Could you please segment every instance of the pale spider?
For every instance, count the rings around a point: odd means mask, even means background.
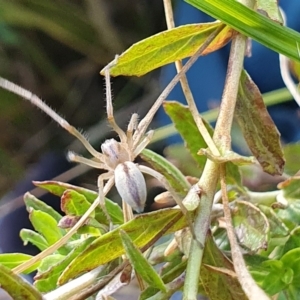
[[[110,218],[106,210],[104,197],[114,183],[123,201],[124,207],[124,201],[136,211],[141,212],[143,211],[146,199],[146,187],[145,180],[141,172],[151,175],[159,180],[171,194],[174,199],[184,212],[186,211],[181,198],[173,189],[163,175],[154,170],[149,167],[135,164],[134,160],[149,143],[153,134],[153,130],[146,133],[148,127],[163,99],[158,99],[145,117],[138,124],[138,115],[135,113],[131,116],[126,133],[118,126],[114,118],[110,82],[110,68],[116,62],[114,61],[104,69],[105,75],[107,110],[107,117],[108,121],[120,138],[119,142],[114,139],[106,140],[101,146],[102,153],[93,148],[84,135],[55,112],[39,98],[35,95],[19,86],[5,79],[0,78],[0,86],[5,89],[17,94],[23,98],[28,100],[47,114],[61,126],[81,141],[84,146],[93,157],[91,160],[80,156],[70,151],[68,156],[71,161],[85,164],[95,168],[107,170],[107,172],[102,174],[98,177],[98,198],[96,201],[100,204],[110,222]],[[105,186],[104,185],[104,180],[108,180]]]

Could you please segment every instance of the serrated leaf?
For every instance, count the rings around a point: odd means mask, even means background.
[[[264,171],[272,175],[281,175],[284,167],[284,159],[280,141],[280,135],[266,108],[259,90],[246,71],[242,71],[239,86],[235,111],[235,116],[243,133],[245,139],[251,151],[262,167]]]
[[[24,200],[27,210],[28,211],[32,210],[30,209],[38,210],[42,211],[53,217],[56,221],[59,221],[60,220],[62,216],[50,206],[48,205],[44,202],[38,199],[33,195],[28,192],[24,194]]]
[[[43,299],[43,296],[34,288],[20,277],[4,266],[0,264],[0,284],[2,289],[3,289],[14,299],[41,300]]]
[[[35,230],[41,234],[45,238],[47,242],[51,245],[58,241],[59,239],[63,237],[63,235],[60,229],[58,228],[56,220],[45,212],[33,210],[29,213],[29,217],[32,224]]]
[[[220,0],[184,0],[204,12],[216,19],[220,20],[231,27],[271,49],[299,62],[300,59],[297,47],[297,43],[300,44],[300,34],[294,30],[283,26],[258,13],[235,0],[228,0],[224,1]]]
[[[187,181],[185,177],[177,167],[176,167],[162,156],[148,149],[144,149],[140,155],[143,160],[144,160],[151,165],[151,167],[160,173],[165,176],[165,177],[169,183],[174,189],[177,192],[182,195],[185,195],[188,191],[190,187],[190,185]]]
[[[120,231],[120,236],[122,240],[123,245],[127,255],[131,263],[135,270],[141,277],[146,282],[151,286],[165,292],[166,290],[164,283],[160,277],[154,269],[148,262],[147,260],[140,251],[133,243],[129,236],[127,235],[125,231],[121,230]]]
[[[66,190],[61,197],[61,208],[63,212],[67,215],[76,216],[81,216],[88,210],[91,205],[86,199],[85,196],[73,190]],[[95,214],[94,212],[91,214],[92,218]]]
[[[72,190],[77,192],[80,194],[84,195],[88,202],[93,203],[98,195],[96,192],[80,187],[76,186],[66,183],[54,181],[45,181],[41,182],[36,181],[32,182],[37,186],[41,187],[58,196],[61,197],[66,190]],[[113,223],[118,224],[123,224],[123,214],[120,206],[107,198],[105,198],[105,204],[108,212],[112,219]],[[96,211],[96,218],[98,222],[103,223],[107,223],[107,219],[105,215],[100,208],[96,208],[95,213]]]
[[[0,265],[2,265],[10,269],[12,269],[22,264],[32,258],[32,256],[27,254],[21,253],[3,253],[1,254],[0,255]],[[28,274],[34,271],[38,267],[40,263],[36,263],[24,272],[26,274]]]
[[[257,0],[256,5],[257,12],[280,24],[281,25],[283,24],[283,20],[278,6],[278,1],[276,0]]]
[[[232,217],[234,227],[237,238],[240,245],[252,252],[256,252],[260,249],[266,249],[267,245],[269,230],[269,225],[268,220],[264,214],[255,206],[249,202],[243,201],[236,201],[235,209],[233,210]]]
[[[212,23],[183,25],[157,34],[136,43],[118,57],[116,63],[110,70],[110,75],[115,76],[121,75],[132,76],[132,75],[141,76],[159,67],[187,57],[192,56],[212,33],[219,28],[224,27],[218,35],[206,49],[203,54],[207,54],[216,50],[222,47],[229,42],[234,32],[228,27],[219,22],[214,22]],[[100,73],[103,75],[103,69]]]
[[[28,229],[22,229],[20,232],[20,236],[24,243],[24,245],[27,245],[28,243],[29,242],[35,246],[40,250],[42,251],[49,247],[49,245],[45,238],[43,236],[36,232],[32,230]]]
[[[106,263],[124,254],[124,249],[119,234],[119,230],[124,230],[131,238],[137,247],[141,248],[162,232],[166,234],[176,231],[187,226],[185,219],[182,215],[181,211],[177,209],[166,209],[146,214],[138,215],[132,220],[122,225],[118,228],[98,238],[82,253],[71,263],[61,276],[59,280],[61,284],[83,272],[91,270],[98,266]]]
[[[206,161],[206,156],[199,156],[198,153],[199,149],[204,148],[208,148],[203,138],[199,132],[188,107],[181,104],[181,103],[173,101],[166,101],[163,105],[164,109],[171,119],[180,135],[184,139],[186,148],[188,149],[199,168],[199,171],[202,172]],[[226,179],[229,184],[235,184],[241,187],[241,177],[239,172],[238,167],[231,163],[226,163]],[[211,136],[213,135],[213,128],[203,119],[202,119],[207,129]]]
[[[40,271],[35,277],[35,282],[34,284],[37,289],[41,292],[48,292],[53,290],[57,287],[58,283],[58,279],[61,274],[65,268],[69,265],[72,260],[82,252],[86,247],[90,245],[95,238],[94,237],[90,237],[84,240],[78,245],[64,258],[57,263],[50,265],[48,269],[44,271]]]

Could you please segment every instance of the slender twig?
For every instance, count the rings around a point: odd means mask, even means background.
[[[226,226],[227,233],[231,248],[231,253],[235,271],[242,288],[247,296],[249,300],[258,300],[256,299],[264,300],[268,300],[270,299],[261,288],[257,285],[252,277],[248,271],[239,246],[237,242],[232,223],[230,207],[229,206],[229,202],[227,194],[226,181],[225,174],[226,176],[226,167],[224,163],[220,167],[220,176],[222,195],[224,210],[224,214]]]
[[[190,88],[188,82],[186,75],[183,75],[180,80],[181,86],[187,102],[191,113],[199,131],[209,148],[212,154],[218,156],[220,155],[219,151],[216,146],[204,124],[200,116],[197,108]],[[175,26],[172,7],[171,0],[163,0],[165,12],[166,21],[168,29],[174,28]],[[178,73],[182,70],[183,66],[182,62],[183,61],[179,60],[174,62]]]

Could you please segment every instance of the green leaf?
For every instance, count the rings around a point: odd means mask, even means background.
[[[88,210],[91,205],[86,199],[85,196],[73,190],[66,190],[63,194],[61,198],[61,208],[63,212],[67,215],[76,216],[81,216]],[[93,217],[95,215],[94,212],[90,215]]]
[[[165,292],[166,290],[164,283],[160,277],[154,269],[148,262],[147,260],[140,251],[133,243],[129,236],[127,235],[125,231],[121,230],[120,229],[120,234],[124,248],[129,259],[135,270],[141,277],[146,282],[151,286]]]
[[[185,142],[185,146],[189,151],[194,159],[197,163],[200,170],[203,170],[206,160],[206,156],[200,156],[197,154],[200,148],[207,148],[207,145],[199,132],[195,122],[192,116],[188,107],[181,104],[181,103],[173,101],[166,101],[163,105],[165,111],[171,119],[180,135],[181,135]],[[211,126],[203,119],[204,124],[211,136],[213,135],[213,130]]]
[[[260,249],[266,249],[267,245],[269,230],[269,225],[268,220],[264,214],[255,206],[249,202],[243,201],[236,201],[235,209],[232,214],[232,218],[235,231],[239,244],[252,252],[256,252]]]
[[[188,191],[190,187],[190,185],[185,177],[178,168],[175,167],[174,164],[170,163],[170,162],[160,155],[148,149],[144,149],[140,155],[143,160],[144,160],[151,165],[151,167],[160,173],[165,176],[165,177],[169,183],[174,189],[177,192],[183,195],[185,195]]]
[[[206,157],[198,155],[198,151],[202,148],[208,148],[203,138],[199,132],[188,107],[181,104],[181,103],[173,101],[166,101],[163,106],[167,114],[168,114],[182,138],[184,139],[186,148],[188,149],[198,166],[200,172],[202,172],[206,161]],[[226,179],[229,184],[236,184],[241,187],[241,177],[239,172],[238,167],[231,163],[226,163]],[[203,119],[202,119],[207,129],[211,136],[213,135],[213,130],[211,126]]]
[[[72,261],[76,257],[87,247],[92,243],[95,238],[94,237],[90,237],[80,242],[80,244],[75,247],[70,253],[61,260],[56,263],[50,265],[49,268],[43,271],[40,270],[38,274],[35,277],[35,281],[34,285],[39,291],[45,293],[55,289],[58,283],[58,279],[61,274],[65,269]]]
[[[299,62],[300,59],[297,47],[297,43],[300,44],[300,34],[289,28],[282,26],[277,23],[234,0],[185,0],[185,1],[213,17],[220,20],[231,27],[271,49]]]
[[[5,290],[13,299],[40,300],[38,299],[42,300],[43,296],[34,288],[20,277],[4,266],[0,264],[0,282],[1,288]]]
[[[53,209],[53,207],[49,206],[44,202],[38,199],[33,195],[28,192],[24,195],[24,201],[28,212],[29,211],[32,209],[41,211],[46,213],[52,217],[58,222],[61,218],[62,217],[58,212]]]
[[[288,285],[286,282],[287,281],[291,282],[291,276],[293,276],[293,272],[292,269],[287,267],[282,261],[276,260],[269,260],[262,262],[258,270],[253,270],[251,267],[251,274],[255,280],[263,289],[266,293],[272,296],[276,294],[282,290],[286,289]]]
[[[41,187],[58,196],[61,197],[66,190],[72,190],[77,192],[82,195],[86,198],[88,202],[93,203],[98,195],[96,192],[80,187],[65,183],[61,182],[53,181],[45,181],[41,182],[36,181],[32,182],[37,186]],[[108,212],[111,217],[114,224],[123,224],[123,214],[121,209],[119,205],[110,200],[105,197],[105,204]],[[104,213],[99,209],[101,208],[96,208],[96,218],[98,222],[102,223],[106,223],[107,219]]]
[[[54,265],[62,261],[65,257],[65,255],[57,254],[52,254],[47,256],[41,261],[41,262],[38,268],[38,271],[37,276],[39,276],[39,273],[42,273],[47,271]]]
[[[183,25],[157,34],[136,43],[118,57],[116,64],[110,70],[110,75],[115,76],[121,75],[132,76],[132,75],[141,76],[159,67],[193,55],[213,32],[219,28],[224,27],[218,35],[208,47],[203,54],[207,54],[216,50],[228,43],[232,36],[232,30],[219,22],[214,22],[212,23]],[[103,70],[99,73],[104,74]]]
[[[300,150],[300,143],[295,143],[291,144],[288,144],[283,147],[284,155],[284,156],[286,160],[285,168],[285,172],[290,175],[293,175],[297,173],[300,169],[300,154],[299,156]]]
[[[237,119],[243,133],[245,139],[252,153],[258,160],[264,171],[272,175],[281,175],[284,167],[284,160],[280,142],[280,135],[266,108],[259,90],[246,71],[242,71],[240,81],[235,112],[235,116]]]
[[[32,258],[32,256],[27,254],[21,253],[3,253],[1,254],[0,255],[0,265],[2,265],[10,269],[12,269],[22,264]],[[24,272],[26,274],[28,274],[36,270],[40,263],[38,263],[40,262],[36,263]]]
[[[291,250],[296,248],[300,248],[300,225],[293,230],[291,232],[287,241],[286,242],[284,246],[284,253],[286,253]]]
[[[29,229],[22,229],[20,232],[20,236],[24,243],[24,245],[27,245],[28,243],[29,242],[35,246],[40,250],[42,251],[49,247],[49,245],[45,238],[41,235],[34,231]]]
[[[185,219],[182,215],[181,211],[177,209],[163,209],[165,210],[156,211],[151,213],[139,215],[132,220],[122,225],[118,228],[105,234],[97,239],[67,267],[61,276],[60,283],[61,284],[85,271],[85,272],[93,269],[100,265],[104,264],[124,254],[124,249],[119,234],[119,230],[124,230],[130,237],[136,246],[140,248],[147,244],[158,235],[171,233],[187,226]]]
[[[57,221],[52,217],[46,213],[41,211],[32,210],[29,214],[29,217],[32,224],[35,230],[44,236],[44,237],[50,246],[51,245],[58,241],[59,239],[63,237],[63,235],[61,231],[58,227],[57,225]]]
[[[293,279],[293,284],[294,284],[299,287],[300,285],[300,248],[295,248],[284,254],[280,260],[283,264],[286,269],[289,268],[291,268],[292,269],[294,274]]]

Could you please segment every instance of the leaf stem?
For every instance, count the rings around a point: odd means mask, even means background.
[[[202,263],[203,249],[199,247],[199,243],[204,245],[208,228],[210,224],[210,220],[213,198],[218,180],[219,174],[219,165],[209,160],[208,159],[198,184],[199,188],[203,191],[200,203],[197,209],[195,219],[195,230],[197,241],[193,240],[191,246],[186,276],[183,299],[188,300],[192,300],[197,299],[198,288],[200,272],[200,268]],[[231,131],[239,83],[240,76],[243,66],[244,57],[246,46],[246,37],[238,33],[232,41],[224,89],[220,109],[220,113],[217,121],[213,139],[222,154],[231,149]],[[253,5],[252,0],[245,0],[247,6]]]

